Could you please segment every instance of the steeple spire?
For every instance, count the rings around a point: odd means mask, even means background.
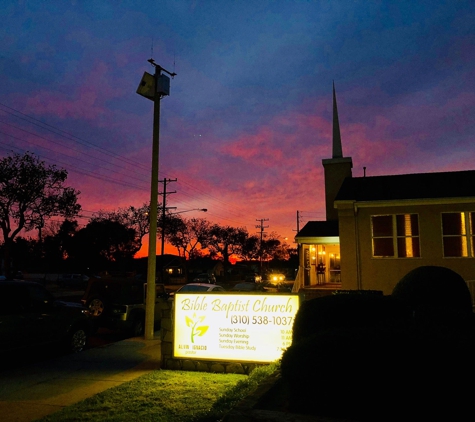
[[[333,83],[333,145],[332,143],[333,149],[332,158],[343,158],[340,130],[339,122],[337,105],[334,80]]]
[[[343,157],[337,106],[334,81],[333,84],[333,123],[332,158],[328,159],[323,159],[322,162],[324,168],[325,186],[326,221],[338,220],[338,213],[334,206],[334,200],[345,178],[352,177],[352,161],[351,157]]]

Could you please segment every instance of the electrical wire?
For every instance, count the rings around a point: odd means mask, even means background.
[[[37,127],[50,132],[72,142],[86,146],[90,146],[102,153],[123,162],[134,166],[134,171],[141,169],[148,170],[143,164],[134,161],[114,152],[108,150],[37,119],[11,107],[1,102],[0,105],[8,109],[0,111],[32,124]],[[194,191],[213,202],[213,208],[217,208],[222,210],[228,215],[224,216],[210,211],[207,215],[214,215],[220,220],[238,224],[240,226],[252,225],[252,223],[244,224],[237,219],[243,218],[248,219],[241,213],[237,213],[233,211],[235,205],[225,201],[202,190],[186,182],[181,181],[177,183],[186,188],[179,193],[186,197],[194,197],[188,190]],[[116,184],[144,191],[148,188],[106,176],[77,167],[63,161],[54,160],[48,157],[44,161],[59,163],[70,168],[72,172],[107,182]],[[78,161],[87,165],[92,163],[76,157],[72,157],[63,153],[39,144],[31,140],[26,140],[0,130],[0,133],[18,141],[32,144],[44,150]],[[6,125],[38,138],[62,147],[62,144],[53,140],[15,125],[11,123],[0,120],[0,122]],[[75,148],[74,150],[94,160],[98,160],[109,166],[117,166],[117,164],[100,158],[87,153],[79,149]],[[129,171],[126,175],[119,171],[109,170],[118,175],[123,175],[130,179],[134,179],[140,182],[146,182],[138,177],[133,177]],[[0,142],[0,144],[5,145],[18,151],[23,151],[17,146]],[[235,219],[229,217],[229,215],[236,217]]]

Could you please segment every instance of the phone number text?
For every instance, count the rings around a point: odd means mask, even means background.
[[[294,317],[292,316],[270,316],[272,317],[264,316],[259,316],[237,315],[230,315],[231,324],[256,325],[267,325],[288,326],[292,326]]]

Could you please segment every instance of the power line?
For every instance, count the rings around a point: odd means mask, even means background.
[[[107,170],[121,176],[126,176],[129,180],[133,179],[139,182],[147,183],[140,178],[141,174],[137,170],[149,170],[142,163],[132,160],[103,148],[63,130],[41,121],[9,106],[0,102],[0,106],[9,109],[1,111],[16,118],[27,122],[39,128],[47,131],[75,143],[86,146],[90,146],[96,150],[122,162],[133,165],[133,170],[125,174],[121,171]],[[251,224],[244,224],[231,216],[248,219],[243,213],[233,212],[234,205],[217,197],[186,182],[180,181],[179,184],[186,188],[180,191],[182,196],[194,198],[194,195],[188,191],[199,193],[202,197],[207,198],[214,203],[212,208],[223,210],[226,214],[225,216],[211,211],[207,215],[215,216],[220,220],[243,226]],[[70,172],[78,174],[111,183],[144,191],[148,190],[148,187],[143,186],[117,179],[95,172],[83,169],[63,161],[53,160],[49,158],[44,159],[49,162],[58,163],[65,166]],[[30,143],[43,150],[58,154],[70,160],[72,159],[83,164],[91,164],[91,161],[86,161],[80,158],[71,156],[59,151],[44,146],[32,140],[26,140],[5,132],[0,131],[4,135],[24,143]],[[9,122],[1,121],[4,124],[50,143],[63,147],[64,145],[54,140],[17,126]],[[108,166],[117,166],[122,170],[123,166],[96,156],[87,153],[76,148],[73,150],[94,160],[98,160]],[[18,151],[25,151],[16,146],[7,144],[0,142],[0,143]],[[135,172],[139,177],[134,177]]]
[[[41,121],[20,111],[6,105],[0,102],[0,105],[14,111],[19,114],[28,118],[28,119],[18,116],[13,113],[9,112],[5,110],[0,110],[17,118],[28,121],[30,123],[42,128],[50,131],[65,138],[83,145],[88,145],[110,156],[118,158],[120,160],[139,167],[143,168],[144,170],[148,170],[141,162],[135,161],[128,158],[120,155],[112,151],[107,150],[89,141],[83,139],[53,126],[47,123]]]
[[[79,161],[86,164],[90,164],[90,162],[80,159],[82,158],[74,157],[70,156],[60,152],[55,151],[49,148],[37,144],[33,142],[29,141],[31,143],[32,143],[38,146],[39,148],[56,153],[65,157],[75,159],[73,160]],[[8,134],[0,130],[0,134],[2,134],[10,137],[17,140],[25,142],[29,142],[22,139],[17,137],[13,135]],[[129,175],[127,175],[127,177],[132,178],[140,182],[147,182]],[[110,171],[117,174],[126,176],[118,171],[112,170],[108,170]],[[78,151],[85,155],[90,157],[95,158],[90,155],[80,151]],[[77,168],[74,166],[72,166],[68,163],[67,165],[73,168]],[[91,174],[95,174],[92,171]],[[62,164],[66,165],[65,163]],[[52,161],[51,158],[50,161]]]
[[[121,186],[125,186],[141,190],[145,188],[140,186],[132,184],[105,176],[94,173],[81,170],[73,166],[68,166],[73,169],[67,172],[72,172],[93,178],[99,180],[105,181],[111,183],[117,184]],[[49,158],[44,158],[44,160],[52,164],[57,164],[66,165],[68,164],[58,160],[53,160]],[[27,152],[19,148],[9,144],[6,144],[0,141],[0,144],[7,146],[21,152]]]
[[[111,152],[88,141],[78,137],[44,122],[0,102],[0,105],[16,113],[9,112],[8,110],[0,110],[15,117],[26,121],[33,124],[38,127],[42,128],[69,140],[83,145],[87,144],[100,151],[112,157],[116,157],[120,160],[134,165],[134,171],[138,168],[146,169],[141,163],[140,163],[121,156],[117,153]],[[216,197],[185,182],[179,182],[179,183],[189,187],[191,189],[212,200],[224,205],[223,210],[229,213],[233,214],[237,217],[243,217],[243,215],[233,212],[228,208],[234,206],[228,202],[223,201]],[[32,135],[61,146],[61,144],[52,140],[18,127],[9,123],[3,122],[6,124],[28,133]],[[80,153],[107,163],[109,165],[117,166],[117,164],[106,161],[97,157],[92,156],[80,150],[75,150]],[[31,142],[41,148],[49,150],[59,154],[66,155],[61,153]],[[81,160],[70,156],[66,157],[82,161]],[[183,190],[183,195],[189,195]],[[131,177],[129,172],[126,177]],[[5,134],[9,137],[14,135]],[[81,174],[85,174],[83,169]],[[142,181],[141,179],[135,178],[137,180]],[[15,113],[22,115],[20,116],[16,115]],[[14,138],[19,140],[21,138]],[[29,142],[24,140],[23,140],[23,142]]]

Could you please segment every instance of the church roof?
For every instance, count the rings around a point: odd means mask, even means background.
[[[475,197],[475,170],[467,171],[441,172],[410,174],[392,175],[351,178],[346,178],[343,183],[334,201],[344,200],[365,201],[403,200],[455,198]]]

